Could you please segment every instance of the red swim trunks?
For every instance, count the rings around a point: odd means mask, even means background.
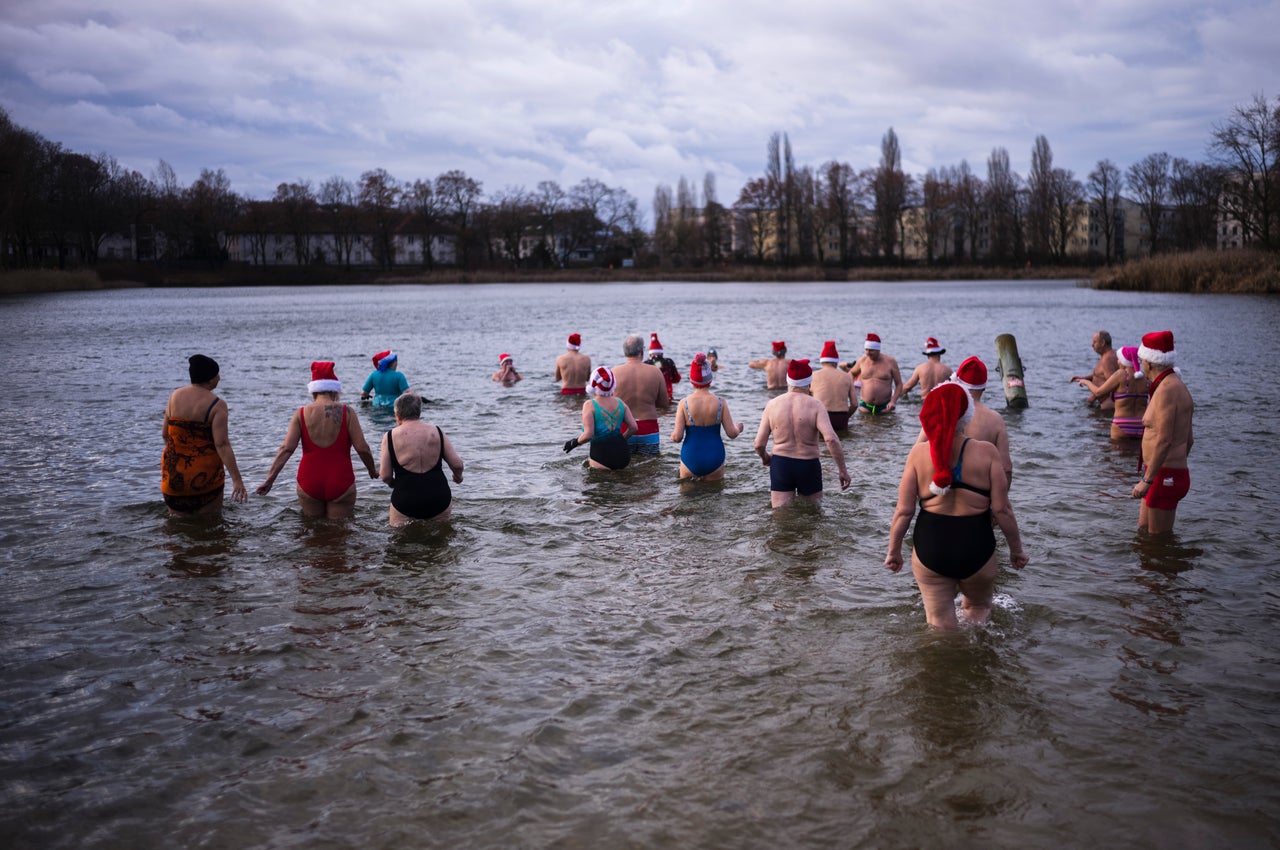
[[[560,390],[560,395],[576,395],[585,394],[587,388],[583,387],[565,387]]]
[[[637,430],[634,436],[643,436],[659,433],[658,419],[641,419],[637,421]]]
[[[1144,499],[1144,504],[1149,508],[1168,511],[1173,511],[1189,491],[1190,481],[1189,471],[1184,468],[1172,468],[1164,467],[1155,475]]]

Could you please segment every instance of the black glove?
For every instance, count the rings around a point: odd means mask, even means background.
[[[563,449],[565,453],[570,453],[574,449],[580,445],[577,438],[577,437],[569,439],[564,445]]]

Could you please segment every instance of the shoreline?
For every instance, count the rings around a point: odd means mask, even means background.
[[[486,269],[477,271],[343,269],[332,267],[281,268],[228,267],[202,270],[164,269],[155,266],[115,264],[71,271],[28,269],[0,271],[0,296],[145,287],[168,288],[251,286],[478,285],[644,283],[688,283],[937,282],[997,280],[1067,280],[1095,289],[1162,292],[1260,294],[1280,293],[1280,255],[1249,251],[1220,252],[1208,251],[1161,255],[1111,267],[1089,266],[870,266],[845,269],[810,266],[785,269],[737,265],[711,269],[615,269],[593,268],[532,271]]]

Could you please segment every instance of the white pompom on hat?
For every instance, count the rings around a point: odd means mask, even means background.
[[[611,369],[604,366],[598,366],[593,375],[590,384],[592,391],[598,395],[607,396],[612,395],[616,387],[616,380]]]
[[[648,350],[651,356],[655,354],[660,355],[664,354],[663,348],[656,333],[652,333]]]
[[[689,375],[691,383],[696,387],[709,387],[712,382],[714,373],[711,368],[705,353],[701,352],[697,352],[690,366]]]

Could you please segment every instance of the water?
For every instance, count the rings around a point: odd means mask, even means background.
[[[1032,846],[1273,847],[1280,839],[1276,546],[1280,469],[1270,353],[1278,349],[1280,302],[1267,298],[1103,293],[1054,282],[945,284],[625,285],[115,291],[9,298],[0,303],[0,464],[0,843],[7,847],[803,847]],[[872,330],[909,371],[926,336],[939,336],[953,365],[974,352],[993,365],[996,334],[1017,335],[1032,407],[1006,414],[1015,465],[1013,500],[1032,562],[1023,573],[1002,572],[993,624],[955,636],[929,634],[911,577],[881,567],[902,459],[917,430],[918,400],[895,417],[856,420],[845,442],[854,486],[838,494],[829,460],[825,503],[773,513],[752,441],[767,394],[745,363],[785,338],[793,356],[814,356],[829,337],[851,358]],[[316,359],[332,359],[353,400],[375,353],[390,346],[467,463],[449,526],[393,532],[386,527],[387,488],[362,478],[355,520],[343,525],[301,518],[289,484],[296,456],[271,495],[234,507],[214,526],[167,518],[158,493],[161,415],[168,392],[185,382],[185,356],[200,350],[221,361],[233,443],[250,490],[263,479]],[[730,446],[723,485],[678,485],[676,448],[608,477],[559,449],[576,428],[578,403],[553,395],[550,366],[574,329],[595,362],[618,363],[624,335],[657,331],[684,373],[695,349],[716,346],[725,365],[715,385],[748,430]],[[1126,345],[1148,329],[1174,328],[1186,379],[1199,403],[1192,486],[1170,541],[1136,537],[1135,450],[1110,445],[1106,421],[1065,378],[1093,366],[1090,336],[1101,326]],[[510,390],[489,382],[499,351],[511,351],[527,379]],[[360,416],[373,444],[390,422],[364,408]]]

